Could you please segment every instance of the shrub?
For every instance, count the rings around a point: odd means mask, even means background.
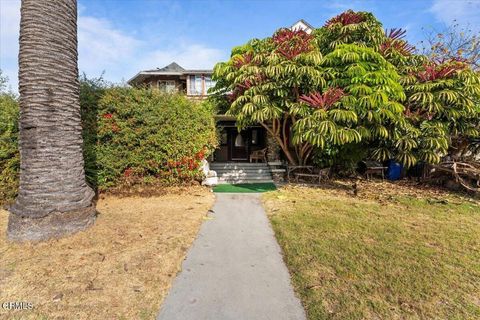
[[[5,93],[0,93],[0,176],[0,203],[13,199],[16,195],[18,186],[19,157],[18,146],[18,124],[19,108],[17,99],[13,94]]]
[[[201,159],[207,156],[216,146],[217,141],[214,121],[212,113],[200,104],[191,101],[182,95],[174,94],[164,94],[156,90],[123,88],[117,87],[106,90],[98,105],[98,117],[97,142],[95,149],[97,168],[97,185],[100,190],[106,189],[123,182],[146,183],[153,181],[158,181],[169,184],[190,181],[200,178],[199,164]]]
[[[84,146],[83,150],[85,165],[84,164],[87,183],[94,187],[97,187],[98,176],[97,175],[98,170],[97,165],[96,147],[97,141],[97,130],[98,104],[101,98],[107,89],[112,86],[101,77],[88,79],[85,74],[80,77],[80,100],[82,124],[83,131],[82,132]]]
[[[93,187],[102,190],[118,186],[123,183],[166,183],[171,184],[189,182],[200,178],[199,164],[201,159],[207,156],[217,145],[215,126],[210,105],[195,103],[180,95],[162,94],[156,90],[134,89],[123,87],[113,87],[101,78],[87,79],[84,75],[80,80],[80,93],[84,146],[85,171],[88,183]],[[0,203],[13,200],[17,193],[19,168],[18,131],[19,106],[16,97],[9,93],[0,93]]]
[[[335,173],[341,176],[348,176],[355,174],[358,162],[368,158],[368,145],[360,143],[349,143],[341,146],[329,144],[322,149],[315,149],[312,159],[313,164],[321,168],[329,167],[333,167]]]

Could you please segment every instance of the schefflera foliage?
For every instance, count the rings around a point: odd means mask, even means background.
[[[338,45],[334,51],[328,54],[322,59],[321,66],[324,73],[328,88],[342,88],[343,96],[336,102],[329,106],[321,107],[316,106],[303,100],[298,106],[298,114],[302,114],[303,118],[296,122],[295,128],[298,133],[293,141],[307,141],[322,149],[326,144],[343,145],[347,143],[388,139],[392,137],[394,128],[403,118],[404,106],[399,102],[405,100],[403,89],[399,82],[400,78],[393,65],[388,62],[377,52],[370,48],[350,44]]]
[[[430,163],[440,163],[441,157],[449,153],[460,158],[468,151],[472,139],[478,138],[480,129],[479,112],[479,77],[464,61],[456,59],[444,60],[432,60],[423,55],[415,54],[415,49],[404,38],[406,32],[399,29],[393,29],[385,32],[386,38],[380,47],[380,53],[396,67],[397,71],[401,76],[401,82],[407,96],[404,113],[405,121],[395,128],[394,140],[382,141],[377,149],[389,157],[394,156],[404,164],[411,165],[419,161]]]
[[[473,72],[463,61],[431,61],[424,55],[416,54],[416,49],[405,40],[405,31],[400,29],[382,30],[382,26],[371,13],[347,11],[328,20],[325,26],[315,31],[316,41],[326,59],[334,51],[347,44],[377,52],[389,63],[400,77],[394,76],[395,82],[399,80],[405,94],[389,96],[393,103],[379,102],[379,107],[393,110],[396,116],[387,119],[378,127],[382,134],[370,136],[368,130],[363,130],[362,142],[367,142],[370,156],[378,160],[396,159],[408,167],[420,161],[431,163],[438,163],[443,155],[450,153],[460,157],[468,152],[472,140],[479,137],[479,124],[478,73]],[[345,89],[347,95],[336,105],[343,107],[348,105],[348,101],[355,92],[349,92]],[[368,121],[363,124],[374,131],[378,123]],[[348,64],[349,52],[344,50],[342,62]],[[359,105],[360,114],[368,110]],[[318,130],[323,127],[312,126]],[[323,139],[317,136],[317,140]]]
[[[333,75],[329,80],[329,86],[339,86],[344,88],[346,95],[337,107],[354,110],[357,115],[357,120],[352,126],[352,120],[345,124],[355,131],[360,139],[349,141],[354,144],[360,141],[368,150],[369,157],[382,161],[394,158],[408,166],[413,164],[417,159],[413,145],[397,142],[407,132],[418,137],[418,132],[404,117],[406,96],[400,82],[404,74],[412,71],[423,60],[413,53],[415,49],[404,40],[405,32],[399,29],[384,30],[382,25],[371,13],[348,10],[328,20],[323,27],[315,30],[316,42],[325,56],[324,68],[334,71],[328,73]],[[336,144],[341,148],[343,144],[337,139],[333,141],[327,141],[327,149]],[[340,150],[337,146],[332,149]]]
[[[410,138],[410,143],[414,145],[418,151],[418,158],[429,163],[436,163],[440,161],[440,156],[445,154],[449,151],[453,156],[462,157],[468,150],[468,145],[471,140],[480,136],[480,78],[479,74],[471,70],[465,62],[456,59],[446,60],[427,61],[413,72],[403,78],[402,82],[408,95],[407,108],[405,114],[413,128],[410,132],[417,130],[418,135]],[[399,141],[405,141],[409,139],[407,134]]]
[[[459,149],[473,138],[478,137],[479,121],[478,76],[466,67],[456,67],[450,72],[442,74],[442,64],[453,62],[431,62],[427,57],[415,53],[415,49],[404,38],[406,32],[399,29],[384,30],[382,24],[370,13],[349,10],[333,18],[310,35],[290,31],[280,30],[270,38],[251,41],[244,46],[235,48],[229,61],[217,65],[213,74],[217,81],[216,93],[230,93],[231,105],[229,113],[237,116],[240,127],[253,123],[262,123],[276,137],[291,163],[305,163],[311,154],[313,148],[339,150],[345,145],[360,144],[368,148],[369,157],[382,161],[394,158],[408,167],[420,161],[435,163],[453,148]],[[431,72],[432,68],[439,72],[440,77],[425,77],[424,72]],[[293,141],[288,140],[285,128],[291,126],[293,130]],[[291,154],[287,143],[293,142],[296,151]],[[282,38],[288,40],[283,42],[277,40]]]
[[[348,10],[328,20],[322,28],[319,28],[314,31],[316,42],[322,53],[328,53],[334,50],[338,45],[347,44],[354,44],[359,46],[372,48],[376,51],[384,41],[385,36],[381,23],[376,19],[372,13],[366,12],[356,12],[352,10]]]
[[[235,48],[229,61],[217,64],[214,70],[214,76],[217,81],[216,93],[230,92],[231,102],[229,113],[236,116],[238,125],[243,127],[253,123],[261,123],[277,140],[291,163],[306,163],[314,148],[323,148],[327,146],[390,138],[393,125],[402,120],[403,107],[399,102],[405,99],[395,68],[377,50],[386,37],[380,23],[369,13],[356,13],[349,11],[330,21],[322,28],[309,35],[302,31],[279,30],[272,37],[261,40],[252,40],[244,46]],[[325,98],[328,103],[318,104],[308,98]],[[336,99],[328,99],[337,88],[342,92]],[[288,147],[291,141],[294,146],[294,152]],[[293,135],[287,135],[290,124]],[[365,40],[365,32],[370,32]],[[294,139],[287,141],[290,136]]]
[[[223,63],[219,63],[215,66],[213,76],[218,81],[214,90],[218,95],[228,92],[231,105],[227,113],[236,116],[238,126],[242,128],[252,124],[259,123],[274,137],[291,163],[304,163],[312,149],[311,145],[307,143],[296,143],[292,151],[289,147],[289,136],[288,129],[290,124],[295,122],[300,115],[297,112],[298,99],[303,93],[327,86],[321,66],[322,55],[313,41],[313,37],[302,31],[293,31],[286,29],[280,29],[271,37],[262,40],[256,39],[249,41],[246,45],[232,49],[231,59]]]

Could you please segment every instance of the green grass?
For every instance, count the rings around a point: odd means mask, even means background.
[[[273,183],[252,183],[250,184],[222,184],[217,186],[213,188],[213,191],[219,193],[254,193],[272,191],[277,189]]]
[[[458,198],[444,202],[434,201],[403,194],[390,195],[387,200],[354,198],[341,191],[301,188],[287,188],[263,195],[264,201],[276,235],[284,254],[284,258],[291,273],[293,284],[306,309],[308,319],[480,319],[480,207],[477,203]]]

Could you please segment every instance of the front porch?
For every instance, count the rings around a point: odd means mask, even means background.
[[[239,131],[236,125],[235,117],[223,115],[217,115],[216,119],[220,140],[219,146],[209,160],[210,164],[210,169],[216,171],[219,178],[219,184],[227,183],[231,184],[248,183],[270,183],[274,181],[284,181],[285,170],[280,149],[275,140],[268,135],[266,129],[259,125],[253,125]],[[266,150],[265,159],[258,161],[258,163],[254,153],[261,150]]]
[[[267,148],[267,137],[266,130],[260,126],[251,126],[243,130],[239,131],[234,120],[221,120],[217,122],[217,126],[219,129],[220,142],[219,147],[215,151],[213,157],[213,162],[250,162],[250,157],[253,152]]]

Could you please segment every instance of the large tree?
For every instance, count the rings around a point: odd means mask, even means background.
[[[313,45],[313,37],[302,31],[293,31],[286,29],[281,29],[271,37],[261,40],[255,39],[242,46],[233,49],[231,59],[227,62],[217,64],[214,69],[214,78],[218,80],[215,90],[220,95],[227,93],[231,103],[228,113],[236,116],[238,127],[245,127],[254,123],[260,123],[276,141],[290,162],[302,164],[311,147],[307,144],[297,143],[291,148],[288,129],[290,124],[296,122],[295,106],[300,96],[306,89],[325,85],[325,80],[319,70],[321,55],[318,49]]]
[[[82,131],[80,113],[79,96],[77,38],[77,0],[22,0],[21,11],[19,67],[20,117],[19,125],[20,170],[20,184],[17,199],[11,207],[8,228],[8,237],[12,240],[41,240],[65,235],[84,229],[94,223],[96,209],[92,203],[94,193],[85,181],[84,164],[82,153]]]
[[[403,82],[408,98],[406,116],[412,126],[418,129],[420,134],[416,138],[416,152],[418,159],[431,163],[436,163],[440,161],[440,156],[448,153],[455,158],[459,159],[468,154],[470,142],[480,136],[480,78],[479,74],[471,70],[466,62],[453,59],[434,59],[423,64],[413,73],[404,77]]]
[[[231,60],[215,65],[214,77],[217,81],[216,94],[230,93],[231,105],[227,113],[237,116],[237,125],[244,127],[253,123],[260,123],[277,141],[290,163],[303,164],[307,162],[314,148],[323,148],[328,145],[341,145],[389,138],[389,127],[402,119],[403,106],[398,102],[405,99],[395,67],[377,52],[385,37],[381,24],[369,13],[356,13],[348,11],[326,22],[325,26],[314,31],[313,36],[304,32],[281,29],[271,37],[261,40],[254,39],[242,47],[233,48]]]
[[[327,21],[323,27],[316,29],[311,36],[301,31],[279,30],[272,37],[261,40],[254,39],[243,46],[234,48],[230,61],[217,64],[214,70],[217,94],[230,93],[231,103],[228,113],[237,116],[237,124],[241,127],[254,123],[260,123],[274,136],[291,163],[305,163],[314,150],[318,154],[355,145],[366,151],[366,156],[380,161],[395,159],[409,167],[419,161],[435,163],[454,148],[465,150],[464,146],[479,136],[479,120],[480,90],[478,73],[473,72],[461,59],[433,61],[426,56],[417,54],[415,48],[404,39],[405,32],[399,29],[384,30],[382,25],[371,13],[348,10]],[[293,140],[289,139],[289,126],[293,133]]]

